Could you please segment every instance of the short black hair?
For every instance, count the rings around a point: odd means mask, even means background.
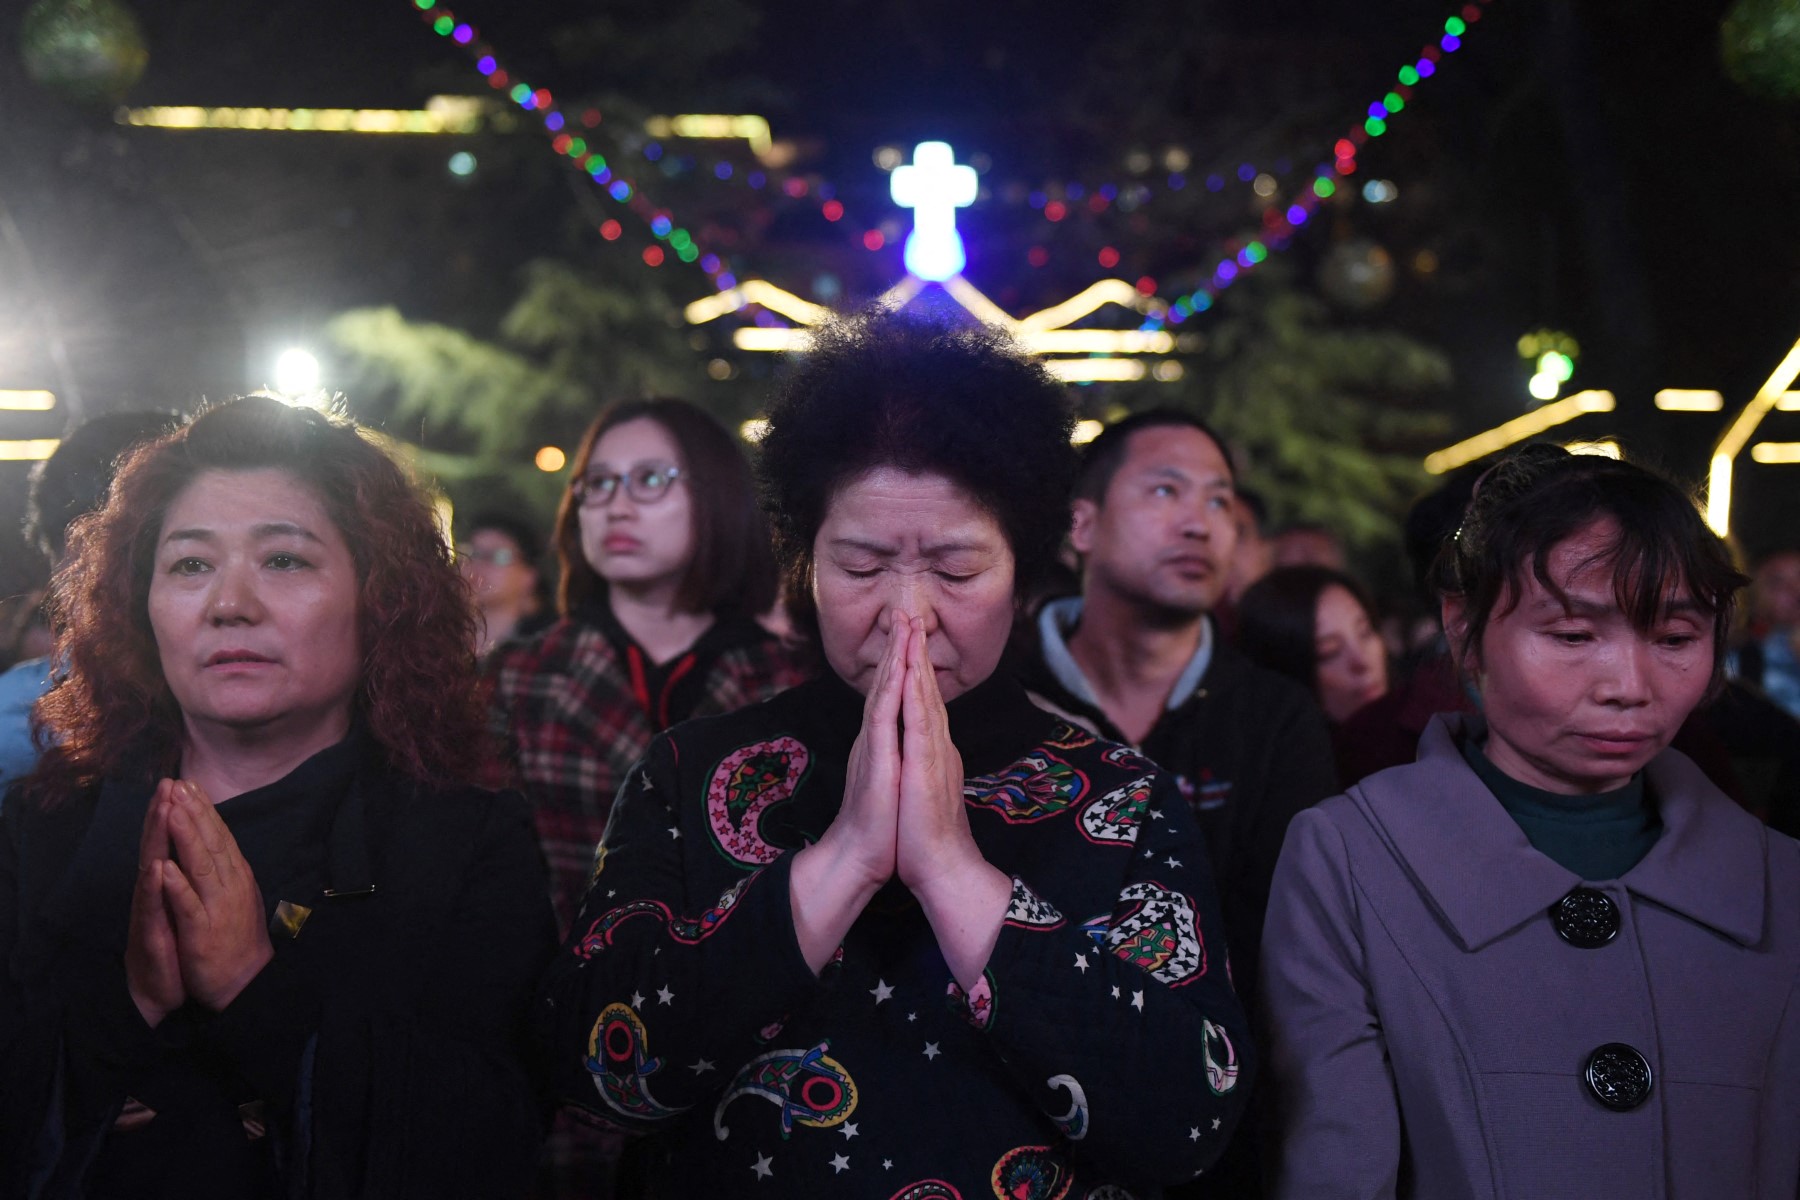
[[[1291,678],[1318,699],[1317,611],[1319,597],[1332,586],[1343,587],[1374,621],[1376,610],[1367,592],[1353,576],[1330,568],[1309,564],[1275,568],[1246,590],[1237,607],[1236,645],[1252,662]]]
[[[493,530],[503,534],[515,543],[526,565],[538,568],[543,550],[543,538],[535,524],[519,514],[497,509],[487,509],[459,521],[461,541],[472,538],[475,533],[485,530]]]
[[[1233,490],[1240,516],[1247,517],[1252,527],[1261,535],[1265,533],[1269,516],[1268,505],[1261,493],[1251,488],[1236,484]]]
[[[119,462],[130,450],[174,430],[181,423],[175,413],[146,410],[106,413],[92,417],[67,434],[49,457],[35,466],[31,475],[24,531],[26,539],[52,562],[60,559],[65,549],[68,526],[76,519],[99,508],[104,502]]]
[[[814,542],[832,498],[843,484],[878,466],[941,474],[969,493],[1000,524],[1015,559],[1015,593],[1023,597],[1053,560],[1070,523],[1069,498],[1078,460],[1070,439],[1074,413],[1062,386],[1003,333],[990,327],[958,324],[939,316],[920,316],[876,307],[844,315],[818,331],[810,348],[798,358],[768,412],[768,430],[759,445],[763,490],[796,613],[804,617]]]
[[[1722,684],[1726,645],[1737,593],[1749,580],[1734,567],[1727,545],[1705,525],[1694,498],[1664,476],[1631,462],[1595,455],[1577,455],[1552,444],[1533,444],[1507,455],[1478,480],[1458,531],[1443,546],[1433,572],[1439,595],[1461,597],[1467,620],[1458,649],[1464,659],[1477,647],[1504,594],[1516,604],[1526,569],[1554,596],[1560,592],[1547,570],[1552,550],[1596,521],[1611,517],[1619,533],[1596,560],[1612,569],[1616,600],[1638,630],[1649,630],[1663,614],[1671,587],[1684,585],[1692,601],[1712,618],[1714,639],[1713,692]]]
[[[1126,458],[1132,435],[1146,429],[1169,427],[1185,427],[1197,430],[1214,443],[1235,479],[1236,471],[1229,448],[1221,435],[1203,419],[1191,412],[1173,407],[1157,407],[1134,413],[1108,426],[1087,445],[1082,455],[1080,472],[1075,491],[1077,498],[1102,503],[1112,479]]]

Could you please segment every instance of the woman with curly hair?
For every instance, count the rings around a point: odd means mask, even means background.
[[[996,333],[924,323],[877,310],[821,333],[773,406],[760,452],[765,488],[800,619],[816,626],[828,672],[761,704],[660,735],[621,788],[582,910],[546,981],[541,1017],[555,1058],[559,1094],[623,1128],[650,1133],[650,1194],[911,1197],[1147,1195],[1213,1164],[1243,1106],[1244,1017],[1230,987],[1205,845],[1173,779],[1127,748],[1099,740],[1034,707],[1001,662],[1016,606],[1052,558],[1069,521],[1072,417],[1057,383]]]
[[[426,502],[399,466],[351,423],[260,396],[222,403],[128,458],[103,509],[77,524],[53,594],[62,676],[36,709],[45,756],[4,805],[0,845],[0,1195],[295,1196],[514,1194],[530,1173],[540,1122],[517,1039],[534,979],[554,944],[542,866],[522,800],[474,786],[484,767],[482,716],[474,683],[471,602]]]

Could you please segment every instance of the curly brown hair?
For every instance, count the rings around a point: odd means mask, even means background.
[[[491,779],[488,740],[476,679],[473,603],[428,501],[411,476],[356,423],[257,394],[206,407],[181,429],[139,447],[120,467],[105,506],[70,527],[68,556],[53,580],[52,609],[59,677],[33,711],[34,734],[45,753],[24,787],[46,807],[136,762],[169,774],[178,766],[183,717],[163,675],[147,605],[156,548],[167,510],[196,479],[209,472],[279,469],[292,475],[316,494],[353,555],[358,583],[358,629],[364,662],[354,710],[398,772],[424,784],[453,785]]]

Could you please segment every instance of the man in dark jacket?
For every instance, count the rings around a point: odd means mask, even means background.
[[[1082,594],[1046,603],[1016,660],[1035,701],[1102,736],[1134,745],[1174,775],[1203,827],[1219,894],[1235,983],[1249,1004],[1270,882],[1288,822],[1296,812],[1336,792],[1332,750],[1325,721],[1305,689],[1252,664],[1223,642],[1209,615],[1226,589],[1235,541],[1233,472],[1222,442],[1201,420],[1178,411],[1156,409],[1113,424],[1089,445],[1073,508],[1071,542],[1082,559]]]

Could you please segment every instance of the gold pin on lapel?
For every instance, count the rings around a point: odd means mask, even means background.
[[[291,939],[298,937],[305,923],[312,913],[312,908],[285,900],[278,902],[271,924],[273,931],[279,931]]]

